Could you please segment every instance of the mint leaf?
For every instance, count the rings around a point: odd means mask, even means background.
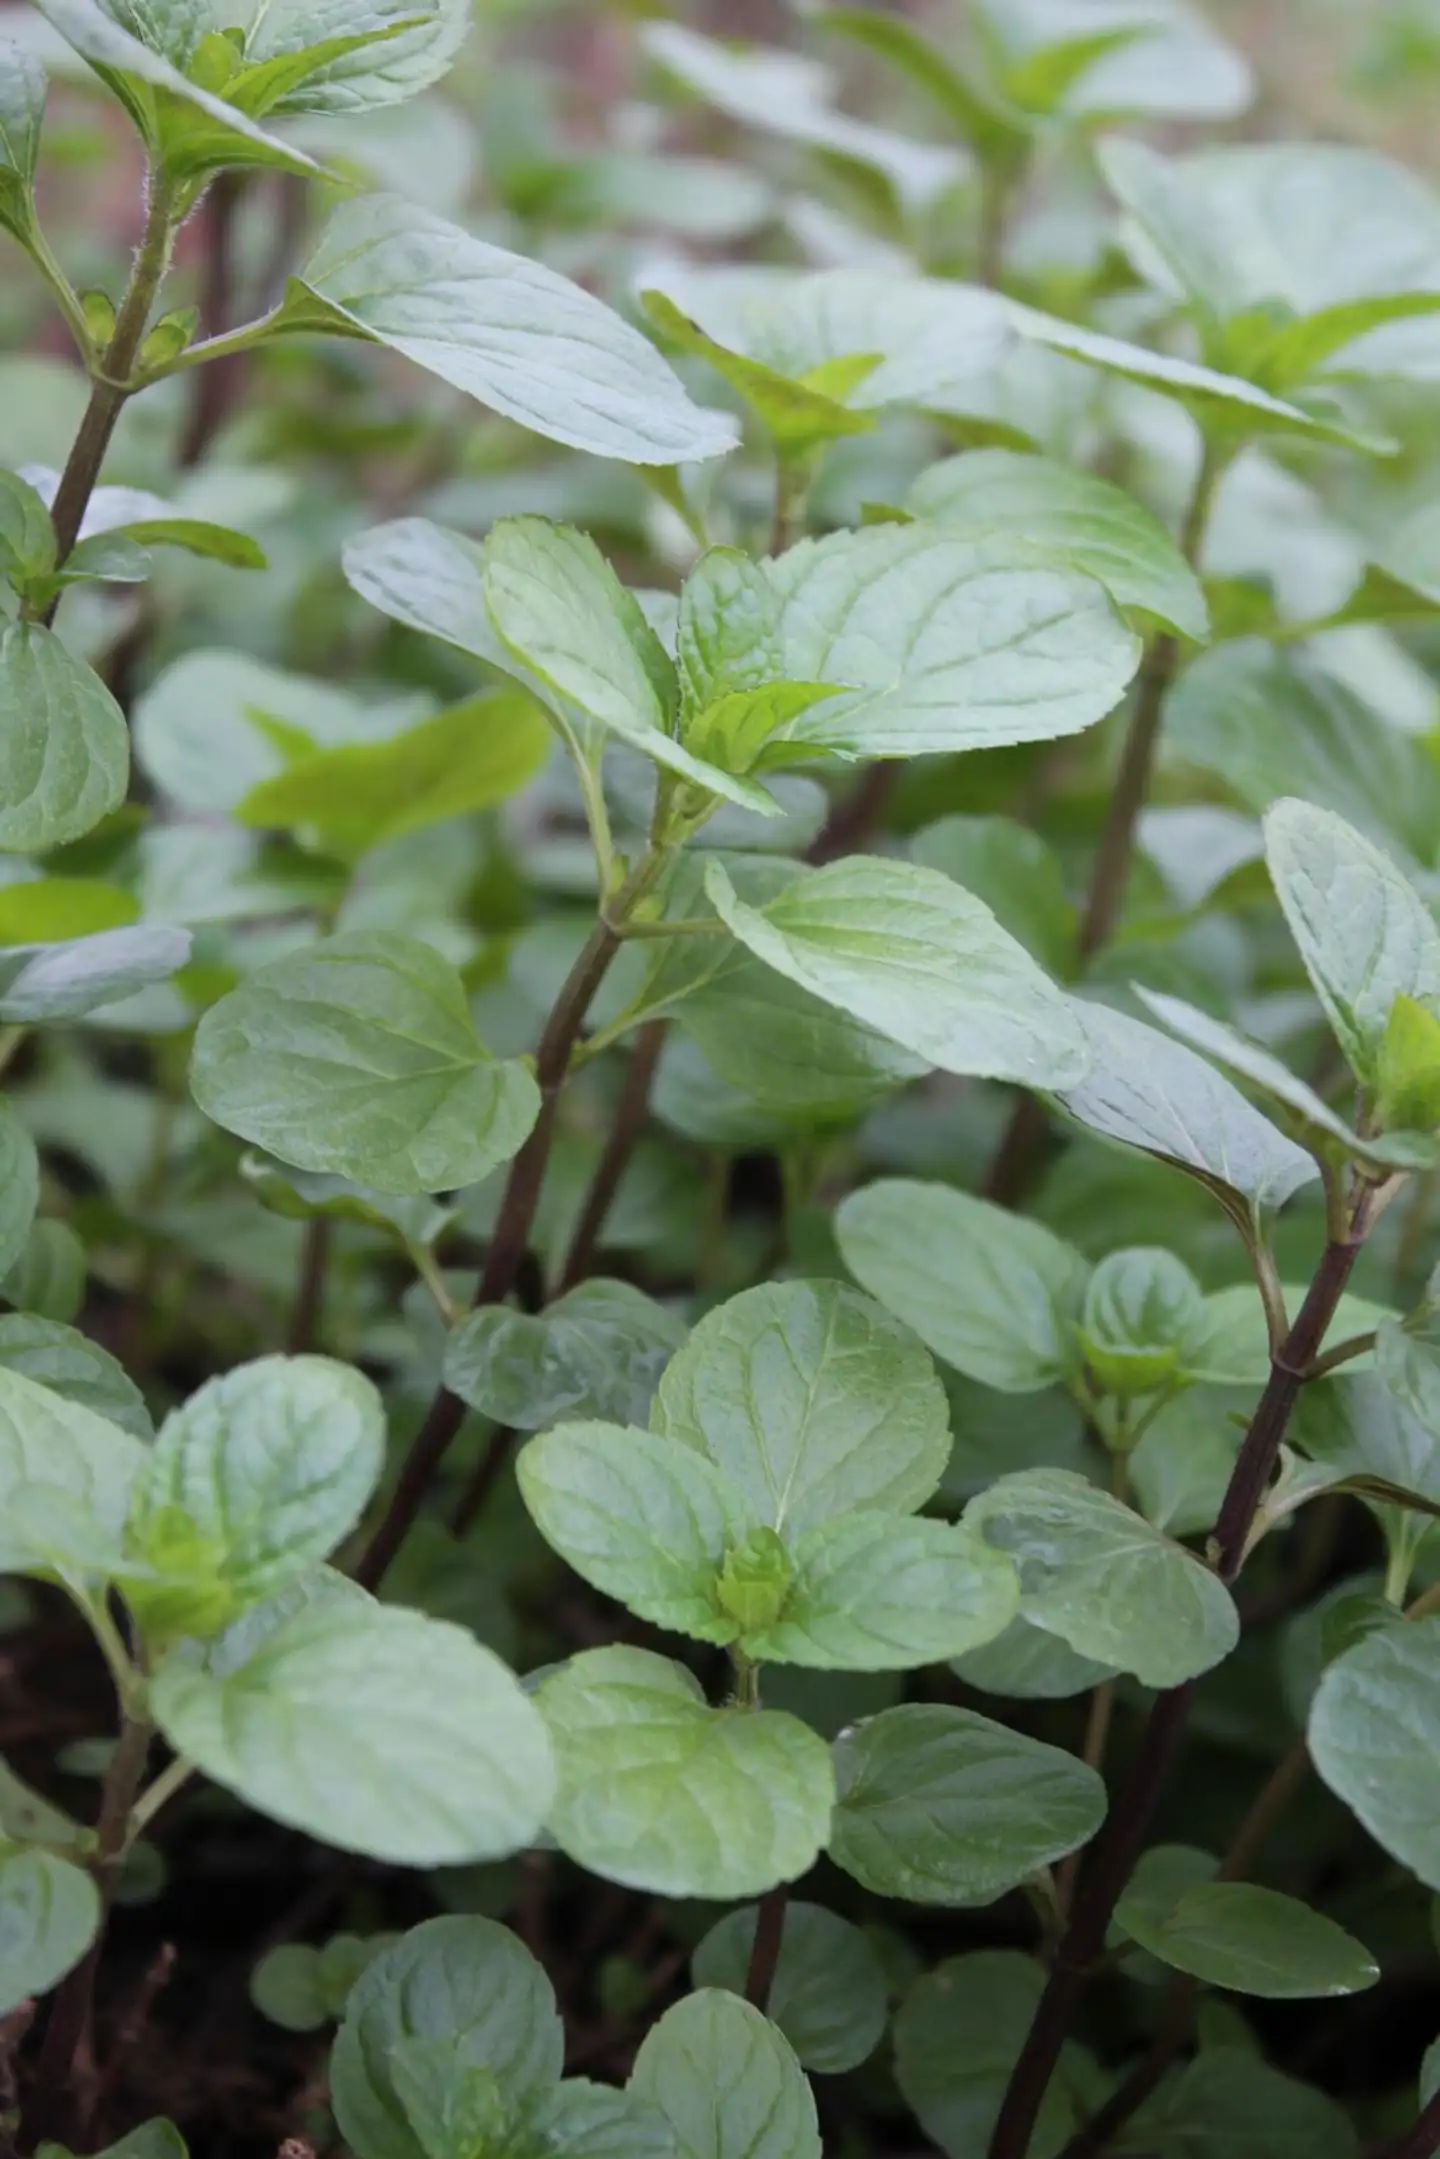
[[[766,2011],[806,2070],[821,2074],[842,2074],[869,2058],[880,2040],[888,2015],[886,1978],[876,1951],[861,1929],[823,1906],[791,1899],[786,1906],[780,1950]],[[696,1989],[720,1988],[743,1998],[756,1929],[754,1907],[735,1912],[715,1924],[696,1949],[691,1968]]]
[[[890,1178],[853,1192],[836,1211],[835,1228],[842,1255],[859,1282],[910,1326],[939,1358],[987,1386],[1015,1393],[1036,1392],[1069,1375],[1077,1364],[1072,1332],[1088,1271],[1079,1254],[1039,1224],[942,1185]]]
[[[129,775],[129,736],[121,710],[95,673],[68,651],[48,628],[12,621],[0,633],[0,849],[26,854],[43,852],[82,836],[123,802]]]
[[[969,1907],[991,1903],[1093,1837],[1105,1814],[1106,1790],[1097,1774],[1072,1756],[966,1711],[912,1703],[863,1721],[834,1743],[838,1796],[829,1856],[871,1892],[929,1905]]]
[[[1057,1635],[1079,1654],[1128,1670],[1150,1687],[1174,1687],[1223,1660],[1238,1638],[1238,1615],[1229,1591],[1192,1553],[1159,1534],[1130,1509],[1071,1472],[1041,1469],[1003,1477],[967,1506],[965,1521],[1012,1558],[1020,1574],[1023,1616],[1032,1624]]]
[[[1062,996],[981,902],[937,872],[879,857],[854,856],[799,878],[761,909],[740,901],[721,863],[712,861],[706,873],[706,893],[732,933],[756,956],[801,988],[839,1008],[942,1070],[1043,1086],[1069,1084],[1080,1078],[1088,1062],[1083,1040]]]
[[[908,1514],[932,1496],[949,1454],[948,1414],[943,1391],[920,1342],[871,1301],[834,1282],[765,1284],[730,1300],[704,1317],[665,1371],[651,1421],[666,1440],[714,1466],[741,1497],[747,1522],[779,1529],[792,1539],[863,1508]]]
[[[476,1183],[518,1150],[539,1112],[538,1090],[524,1065],[490,1058],[475,1033],[459,975],[432,948],[416,939],[380,933],[335,936],[263,967],[206,1013],[197,1032],[191,1067],[191,1090],[212,1120],[299,1168],[347,1176],[390,1192],[419,1194]]]
[[[341,205],[302,271],[279,328],[347,327],[350,333],[388,346],[457,388],[533,431],[578,449],[641,464],[672,464],[718,456],[735,445],[730,423],[693,405],[658,352],[605,305],[553,270],[468,235],[459,227],[390,195],[371,195]]]
[[[605,1879],[666,1896],[730,1899],[751,1896],[805,1873],[827,1840],[834,1795],[833,1774],[825,1744],[804,1724],[782,1712],[708,1708],[696,1681],[681,1667],[646,1651],[614,1647],[584,1652],[544,1682],[537,1698],[554,1743],[559,1773],[558,1794],[547,1821],[559,1845],[577,1863]],[[643,2081],[642,2093],[659,2098]]]
[[[669,2009],[649,2032],[636,2058],[630,2089],[660,2108],[675,2132],[677,2159],[819,2159],[822,2148],[811,2089],[786,2039],[758,2010],[728,1992],[706,1987]]]
[[[0,2014],[9,2014],[30,1998],[48,1993],[85,1956],[101,1926],[100,1895],[88,1871],[50,1852],[0,1845]]]
[[[260,1811],[335,1846],[398,1864],[423,1867],[497,1858],[534,1840],[552,1788],[551,1751],[538,1715],[502,1663],[459,1627],[351,1596],[314,1603],[270,1631],[249,1656],[230,1670],[210,1664],[193,1645],[170,1652],[155,1674],[151,1693],[156,1719],[173,1748]]]

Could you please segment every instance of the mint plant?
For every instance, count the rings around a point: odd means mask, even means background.
[[[266,6],[35,0],[2,16],[0,182],[17,352],[0,361],[0,1665],[0,2149],[58,2159],[346,2152],[359,2159],[802,2159],[936,2147],[951,2159],[1255,2153],[1420,2159],[1440,2148],[1433,1893],[1440,1892],[1439,926],[1432,386],[1440,344],[1440,197],[1379,151],[1204,133],[1248,109],[1248,64],[1180,0],[972,0],[952,18],[819,6],[773,47],[601,9],[543,39],[464,0]],[[619,68],[580,130],[562,60],[578,26]]]

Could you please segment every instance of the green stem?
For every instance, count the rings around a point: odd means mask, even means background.
[[[196,1765],[183,1757],[176,1757],[138,1797],[130,1813],[128,1842],[132,1844],[196,1772]]]
[[[153,172],[149,177],[145,228],[110,341],[93,374],[91,394],[63,472],[51,510],[59,567],[72,553],[123,407],[138,384],[132,378],[157,296],[169,266],[176,228],[172,200],[163,180]],[[57,596],[44,611],[43,620],[51,623],[59,603]]]

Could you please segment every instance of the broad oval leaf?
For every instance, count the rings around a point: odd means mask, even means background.
[[[727,1478],[689,1448],[647,1432],[596,1423],[570,1423],[529,1442],[519,1457],[517,1472],[524,1500],[543,1537],[586,1579],[646,1620],[713,1642],[733,1641],[740,1629],[717,1602],[716,1582],[730,1547],[740,1544],[746,1528],[738,1495]]]
[[[209,1381],[164,1421],[132,1503],[131,1527],[144,1546],[147,1526],[172,1510],[182,1513],[214,1550],[216,1571],[248,1601],[270,1595],[291,1575],[328,1556],[357,1523],[380,1475],[384,1460],[385,1420],[380,1394],[363,1374],[330,1358],[305,1355],[262,1357]]]
[[[258,1810],[330,1844],[402,1865],[426,1867],[498,1858],[533,1842],[553,1791],[554,1761],[543,1723],[507,1668],[463,1629],[353,1595],[313,1601],[265,1635],[248,1658],[231,1669],[210,1668],[193,1646],[170,1652],[154,1676],[152,1698],[156,1720],[175,1750]]]
[[[1265,819],[1266,853],[1276,892],[1312,983],[1349,1064],[1365,1086],[1375,1083],[1380,1045],[1395,998],[1402,993],[1423,1003],[1440,997],[1440,931],[1418,892],[1388,855],[1333,813],[1293,798],[1276,804]]]
[[[526,1066],[491,1058],[476,1036],[460,976],[432,948],[414,939],[378,933],[336,936],[264,966],[206,1013],[196,1034],[190,1081],[198,1104],[214,1121],[300,1168],[347,1176],[389,1192],[419,1194],[477,1183],[522,1145],[539,1111],[539,1093]]]
[[[874,1947],[861,1929],[824,1907],[792,1898],[786,1904],[780,1948],[765,2012],[789,2043],[805,2070],[838,2075],[856,2067],[875,2050],[888,2016],[888,1990],[884,1971]],[[691,1962],[696,1988],[720,1988],[743,1998],[756,1929],[757,1913],[753,1906],[722,1918],[702,1940]]]
[[[0,1511],[10,1513],[16,1493],[24,1487],[53,1493],[76,1512],[78,1524],[117,1553],[133,1485],[147,1458],[147,1450],[130,1432],[10,1368],[0,1368]],[[13,1520],[0,1531],[0,1571],[31,1571],[48,1563],[28,1540],[23,1522]]]
[[[29,1999],[49,1992],[87,1954],[101,1924],[100,1894],[90,1874],[81,1867],[47,1850],[0,1845],[0,2014],[7,2015]]]
[[[1426,1618],[1371,1634],[1328,1666],[1312,1703],[1308,1736],[1313,1761],[1324,1782],[1347,1804],[1383,1849],[1433,1889],[1440,1889],[1440,1820],[1434,1802],[1440,1755],[1440,1618]]]
[[[1352,1994],[1375,1984],[1380,1972],[1369,1952],[1353,1936],[1305,1903],[1265,1887],[1239,1882],[1201,1882],[1176,1897],[1148,1897],[1142,1870],[1116,1908],[1116,1920],[1125,1933],[1164,1964],[1214,1986],[1269,1999],[1308,1999]]]
[[[1204,640],[1210,627],[1201,584],[1160,521],[1125,491],[1085,471],[1045,458],[997,448],[976,451],[932,465],[912,487],[905,505],[915,516],[977,539],[1002,531],[1047,560],[1097,579],[1121,607],[1140,610],[1193,640]]]
[[[972,1907],[991,1903],[1093,1837],[1106,1813],[1106,1789],[1098,1774],[1073,1756],[969,1712],[937,1705],[910,1704],[883,1712],[843,1733],[834,1745],[838,1794],[829,1852],[836,1864],[874,1893],[928,1905]]]
[[[1016,938],[1047,972],[1063,979],[1074,970],[1078,913],[1067,891],[1064,870],[1052,846],[1029,826],[1009,817],[956,815],[947,815],[920,830],[909,845],[912,859],[947,876],[989,906],[1005,930]]]
[[[246,36],[244,58],[249,66],[334,43],[354,41],[354,49],[341,52],[305,74],[303,80],[270,108],[277,114],[366,112],[410,98],[444,77],[458,54],[471,22],[466,0],[306,0],[294,14],[257,8]]]
[[[665,1371],[653,1413],[656,1429],[713,1464],[742,1497],[749,1523],[772,1527],[794,1537],[863,1508],[908,1514],[930,1497],[939,1483],[950,1448],[948,1409],[942,1387],[920,1342],[872,1301],[835,1282],[770,1283],[742,1293],[706,1315]]]
[[[1136,2122],[1136,2135],[1164,2139],[1169,2148],[1182,2150],[1188,2159],[1359,2159],[1360,2142],[1348,2113],[1325,2093],[1275,2069],[1245,2045],[1223,2045],[1205,2049]]]
[[[82,836],[124,801],[129,777],[129,737],[122,710],[93,670],[72,655],[51,630],[31,623],[11,622],[0,633],[0,849],[20,853],[41,853]]]
[[[755,1659],[854,1671],[904,1670],[960,1655],[996,1638],[1017,1614],[1019,1583],[1011,1563],[960,1524],[864,1511],[821,1523],[797,1539],[791,1554],[793,1575],[778,1619],[744,1633],[745,1652]]]
[[[988,1950],[945,1960],[910,1988],[895,2022],[896,2076],[902,2094],[923,2128],[949,2159],[977,2159],[986,2151],[1009,2079],[1034,2018],[1044,1986],[1044,1971],[1038,1960],[1015,1951]],[[1053,2159],[1090,2110],[1075,2089],[1086,2059],[1072,2043],[1062,2054],[1061,2072],[1050,2084],[1040,2109],[1033,2149],[1036,2159]]]
[[[706,867],[706,893],[733,935],[761,960],[801,988],[847,1013],[942,1070],[1042,1087],[1074,1084],[1089,1063],[1084,1039],[1064,996],[981,902],[938,872],[882,857],[854,856],[796,879],[761,909],[741,901],[719,861]]]
[[[554,1741],[560,1785],[547,1824],[563,1850],[578,1864],[606,1879],[665,1896],[731,1899],[753,1896],[806,1872],[828,1839],[835,1781],[827,1747],[809,1727],[781,1712],[710,1708],[688,1671],[641,1649],[612,1648],[584,1652],[543,1683],[537,1699]]]
[[[300,301],[290,303],[296,327],[321,327],[335,317],[359,334],[396,350],[444,380],[535,432],[592,454],[642,464],[673,464],[716,457],[736,445],[730,421],[691,403],[670,368],[650,344],[604,304],[553,270],[473,237],[461,228],[390,195],[371,195],[347,202],[335,213],[299,277]]]
[[[901,757],[984,748],[1072,735],[1094,724],[1117,705],[1139,664],[1141,645],[1096,580],[1047,566],[1004,540],[952,537],[926,523],[874,527],[799,544],[766,568],[780,603],[779,630],[789,678],[854,690],[814,706],[780,730],[785,739],[852,756]]]
[[[1058,1635],[1080,1654],[1131,1672],[1150,1687],[1173,1688],[1220,1662],[1235,1645],[1239,1630],[1238,1613],[1227,1587],[1187,1549],[1163,1536],[1129,1508],[1072,1472],[1040,1469],[1004,1477],[968,1505],[965,1519],[1012,1558],[1020,1572],[1023,1614],[1030,1623]]]
[[[813,2094],[787,2039],[763,2014],[728,1991],[704,1987],[669,2009],[648,2033],[638,2053],[629,2090],[660,2108],[675,2132],[677,2159],[819,2159],[822,2150]]]
[[[1077,1362],[1072,1330],[1089,1270],[1079,1254],[1040,1224],[944,1185],[890,1178],[851,1193],[835,1214],[835,1233],[845,1262],[862,1286],[905,1321],[938,1357],[983,1385],[1012,1393],[1035,1393],[1070,1375]]]
[[[559,1421],[585,1419],[634,1424],[646,1421],[661,1374],[687,1336],[682,1320],[626,1281],[595,1279],[577,1285],[534,1316],[503,1307],[484,1307],[470,1313],[451,1331],[445,1350],[444,1383],[473,1408],[499,1423],[524,1431],[537,1431]]]
[[[1078,1087],[1059,1090],[1059,1102],[1074,1119],[1102,1137],[1155,1156],[1194,1176],[1226,1204],[1232,1194],[1256,1210],[1276,1209],[1319,1173],[1313,1158],[1289,1140],[1201,1057],[1144,1023],[1107,1008],[1077,1001],[1074,1008],[1090,1044],[1091,1070]]]
[[[151,1418],[142,1393],[115,1358],[99,1344],[71,1326],[29,1313],[17,1312],[0,1316],[0,1365],[103,1418],[145,1444],[153,1438]]]
[[[544,2099],[561,2077],[565,2040],[552,1986],[541,1966],[510,1929],[482,1917],[442,1916],[417,1925],[367,1967],[351,1991],[330,2060],[332,2096],[340,2132],[361,2159],[429,2159],[408,2120],[394,2071],[396,2052],[406,2039],[451,2047],[457,2075],[464,2065],[484,2066],[494,2078],[506,2105],[517,2112]]]

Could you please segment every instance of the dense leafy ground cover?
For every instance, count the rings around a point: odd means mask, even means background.
[[[840,5],[712,18],[423,0],[42,0],[0,11],[0,1461],[0,2151],[424,2159],[1087,2159],[1422,2159],[1439,2148],[1440,1280],[1440,640],[1440,194],[1378,150],[1248,131],[1250,65],[1181,0],[971,0],[951,13]],[[1392,8],[1364,47],[1376,79],[1422,64],[1425,25]]]

